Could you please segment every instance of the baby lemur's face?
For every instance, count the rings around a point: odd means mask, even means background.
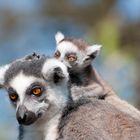
[[[40,120],[44,115],[48,119],[52,117],[57,111],[58,113],[59,108],[61,109],[63,105],[67,102],[68,92],[67,93],[68,76],[67,69],[65,65],[59,61],[55,59],[50,59],[43,57],[45,58],[40,58],[32,60],[27,60],[21,61],[23,60],[16,61],[3,68],[0,68],[0,74],[4,74],[0,76],[0,83],[1,87],[5,87],[8,92],[9,98],[11,102],[11,103],[16,109],[16,116],[19,123],[25,125],[29,125],[34,123]]]
[[[58,32],[55,37],[57,46],[56,45],[56,50],[54,56],[65,64],[69,69],[76,70],[80,70],[84,68],[90,64],[91,64],[93,59],[97,56],[100,50],[101,46],[102,45],[96,45],[90,46],[84,42],[84,41],[80,39],[70,38],[64,37],[64,35],[62,33]]]

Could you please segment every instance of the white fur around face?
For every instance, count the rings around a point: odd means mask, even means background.
[[[60,32],[57,32],[55,36],[56,44],[57,44],[62,40],[64,39],[64,35]]]
[[[95,54],[95,58],[98,55],[102,46],[101,45],[97,45],[97,44],[91,46],[87,46],[87,48],[85,45],[85,50],[79,50],[79,48],[74,44],[72,43],[74,42],[65,41],[60,42],[57,46],[56,49],[56,50],[60,52],[60,57],[56,58],[63,62],[66,66],[76,71],[82,70],[82,69],[91,64],[94,59],[90,58],[90,54],[91,56],[94,52]],[[72,62],[69,62],[66,56],[66,55],[70,53],[75,53],[77,57],[77,60],[71,63]]]
[[[61,53],[61,55],[66,54],[66,52],[71,52],[69,51],[74,52],[78,52],[78,50],[77,45],[76,47],[73,43],[66,41],[61,42],[60,44],[58,44],[57,48]]]
[[[47,99],[51,102],[55,104],[57,107],[61,109],[62,108],[65,106],[68,100],[69,94],[68,85],[67,87],[67,82],[63,82],[61,85],[57,86],[53,85],[50,89],[48,86],[48,93],[50,93],[52,94],[48,94],[48,95]]]
[[[54,58],[47,60],[44,65],[42,71],[42,72],[45,78],[48,74],[49,76],[49,73],[53,71],[54,68],[60,67],[62,71],[65,76],[65,77],[68,81],[69,75],[67,69],[67,68],[63,63],[58,60]]]
[[[27,76],[22,73],[24,72],[20,72],[18,75],[11,80],[10,85],[13,89],[15,89],[17,93],[19,96],[20,100],[20,104],[22,104],[25,96],[25,92],[30,85],[35,81],[36,81],[36,78],[32,76]]]
[[[2,66],[0,68],[0,85],[3,85],[4,81],[5,72],[7,71],[10,66],[10,64],[6,64],[8,65]]]
[[[47,131],[45,134],[46,134],[45,139],[46,140],[56,140],[58,137],[58,126],[60,119],[61,115],[60,114],[56,116],[51,120],[50,121],[47,126],[46,132]]]
[[[48,100],[54,103],[60,108],[65,105],[68,99],[68,85],[69,75],[67,69],[67,68],[63,63],[58,60],[53,58],[54,59],[47,60],[43,67],[42,72],[46,80],[48,79],[49,80],[48,78],[51,73],[53,72],[54,68],[60,67],[65,77],[62,82],[63,83],[59,83],[59,85],[58,85],[48,82],[47,91],[49,93],[47,99],[48,97]]]
[[[72,66],[68,63],[70,62],[67,62],[67,59],[65,62],[66,57],[65,57],[67,53],[72,53],[79,54],[79,49],[78,51],[77,45],[76,47],[73,43],[66,41],[62,41],[64,42],[59,43],[57,47],[57,49],[61,54],[59,58],[60,61],[64,62],[67,67],[71,67]]]

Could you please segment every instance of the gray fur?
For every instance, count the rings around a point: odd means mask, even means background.
[[[96,71],[94,67],[93,69],[92,66],[88,66],[89,70],[87,71],[85,70],[86,68],[83,69],[83,71],[79,72],[79,75],[77,71],[76,74],[77,72],[76,76],[81,80],[80,86],[78,81],[77,83],[73,82],[72,81],[72,85],[73,85],[71,89],[72,91],[72,95],[73,99],[77,99],[82,96],[84,96],[100,98],[104,97],[104,101],[105,100],[111,104],[115,106],[120,110],[126,113],[127,113],[133,117],[137,118],[138,119],[140,118],[140,114],[139,110],[138,110],[134,107],[125,101],[120,99],[116,94],[112,88],[104,81]],[[70,78],[73,79],[73,77]],[[71,74],[70,75],[71,77]],[[83,94],[80,94],[81,93]]]
[[[63,115],[61,119],[62,119],[61,123],[59,127],[60,137],[56,140],[139,140],[140,128],[140,121],[122,112],[110,104],[105,101],[102,101],[95,98],[90,101],[89,100],[85,101],[85,99],[79,100],[73,105],[68,106]]]
[[[65,37],[64,39],[59,42],[60,43],[64,41],[66,41],[71,42],[79,48],[79,50],[84,50],[85,52],[85,49],[88,45],[85,41],[81,39],[77,39],[72,37]]]
[[[45,59],[46,61],[48,57],[43,56],[41,57],[39,58],[41,59],[32,59],[30,62],[29,59],[23,58],[25,59],[20,59],[12,63],[8,70],[6,71],[5,76],[5,85],[7,85],[13,77],[15,77],[21,70],[25,75],[36,76],[34,77],[39,77],[43,76],[41,74],[42,67],[45,61]]]
[[[9,94],[15,94],[18,96],[18,100],[14,101],[10,100],[16,109],[16,116],[18,121],[20,125],[19,130],[19,140],[27,140],[31,139],[38,140],[55,140],[54,138],[57,137],[57,127],[59,120],[61,116],[61,113],[67,102],[71,100],[71,96],[69,94],[69,89],[68,74],[67,69],[64,64],[53,58],[48,60],[48,57],[42,56],[38,57],[30,55],[32,57],[26,57],[17,60],[11,63],[9,68],[5,71],[4,76],[4,87],[8,90]],[[39,97],[32,94],[32,89],[38,85],[41,89],[42,93]],[[52,131],[56,131],[53,138],[50,133],[54,132]],[[20,85],[21,80],[26,85]],[[16,83],[12,82],[16,79]],[[19,75],[19,80],[18,78]],[[28,79],[29,76],[29,81]]]
[[[10,86],[9,83],[15,76],[17,76],[21,70],[26,78],[31,75],[36,78],[41,79],[41,83],[45,90],[43,95],[43,100],[39,98],[39,100],[30,96],[27,91],[32,87],[32,84],[36,84],[34,80],[27,88],[25,97],[22,103],[17,106],[18,107],[17,111],[23,104],[21,112],[28,109],[28,107],[33,106],[33,109],[37,109],[37,105],[41,106],[41,109],[39,106],[38,111],[40,111],[43,107],[43,115],[38,117],[34,123],[27,126],[20,126],[19,140],[102,140],[100,139],[107,140],[129,140],[134,139],[132,140],[137,140],[140,133],[140,121],[134,118],[130,115],[126,114],[119,110],[114,106],[103,100],[96,99],[92,98],[85,98],[72,101],[69,94],[69,84],[67,75],[64,71],[61,66],[56,63],[50,66],[49,65],[45,65],[50,59],[42,57],[42,58],[30,60],[20,60],[12,63],[11,67],[7,71],[5,77],[5,82],[6,86]],[[45,74],[41,69],[46,68]],[[75,94],[74,90],[72,94]],[[18,82],[20,83],[21,78]],[[87,91],[82,91],[83,93]],[[48,71],[46,70],[49,67]],[[56,77],[58,78],[56,81]]]
[[[35,52],[34,52],[30,55],[25,56],[25,58],[23,59],[30,61],[31,60],[32,61],[34,59],[40,59],[40,55]]]
[[[72,86],[71,90],[73,99],[76,100],[81,97],[84,96],[91,97],[95,97],[100,98],[105,100],[111,104],[115,106],[120,110],[138,119],[140,118],[140,112],[134,107],[125,101],[121,100],[116,94],[112,88],[104,81],[92,66],[92,62],[96,56],[92,57],[87,56],[88,60],[88,63],[84,62],[86,63],[83,62],[83,57],[78,57],[84,54],[83,53],[84,51],[86,55],[86,50],[89,46],[89,45],[85,43],[86,42],[79,39],[66,37],[62,37],[64,38],[57,44],[57,48],[61,55],[61,53],[59,49],[59,44],[60,44],[64,42],[70,42],[75,45],[74,46],[78,48],[79,51],[75,53],[77,53],[78,61],[74,62],[75,64],[73,65],[66,60],[65,57],[59,58],[69,69],[70,77]],[[64,53],[70,53],[68,51]],[[62,55],[65,56],[65,54]],[[70,52],[72,51],[71,49]]]

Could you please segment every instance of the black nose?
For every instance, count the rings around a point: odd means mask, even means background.
[[[16,116],[19,123],[19,124],[28,125],[29,125],[35,122],[37,118],[35,114],[35,113],[32,112],[28,110],[27,109],[25,106],[19,106],[17,112]]]

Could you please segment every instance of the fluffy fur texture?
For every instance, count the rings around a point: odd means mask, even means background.
[[[69,37],[64,37],[61,32],[62,39],[56,40],[57,44],[56,48],[56,52],[59,52],[60,56],[56,58],[60,60],[69,68],[69,72],[72,85],[73,85],[71,89],[72,91],[72,95],[75,100],[82,96],[87,96],[101,98],[113,105],[120,110],[131,115],[132,116],[136,118],[140,118],[140,112],[134,107],[126,102],[122,100],[117,96],[113,90],[100,76],[92,66],[92,62],[97,55],[98,55],[101,48],[101,45],[96,45],[90,46],[85,42],[83,40]],[[77,60],[73,62],[68,61],[68,59],[66,59],[66,54],[70,54],[68,53],[73,53],[77,56]],[[85,91],[87,92],[82,92],[81,89]]]
[[[4,83],[4,79],[5,73],[10,66],[11,65],[4,65],[6,66],[1,66],[0,69],[0,88],[2,88]]]
[[[64,37],[64,34],[63,36],[64,38],[59,37],[60,35],[60,33],[57,33],[56,36],[57,36],[56,39],[57,48],[56,49],[56,53],[59,52],[60,52],[59,60],[61,60],[64,64],[70,68],[75,69],[73,70],[78,71],[89,65],[93,59],[94,58],[98,55],[100,50],[102,46],[101,45],[97,45],[97,44],[91,46],[87,45],[88,44],[84,41],[80,39],[70,38]],[[77,60],[72,62],[69,62],[67,59],[66,55],[68,54],[71,53],[76,54]],[[62,37],[62,32],[61,35]],[[60,40],[61,39],[63,40]]]
[[[32,83],[35,81],[37,81],[37,78],[36,78],[32,76],[28,76],[24,75],[22,71],[19,73],[13,78],[12,79],[9,83],[10,87],[12,87],[14,89],[18,92],[18,95],[20,99],[20,104],[22,104],[24,102],[26,91],[31,84]]]
[[[54,58],[50,59],[44,56],[38,57],[35,56],[31,57],[25,57],[22,59],[17,60],[11,64],[6,70],[5,67],[0,69],[1,72],[4,69],[2,80],[4,79],[3,85],[6,89],[10,95],[16,95],[18,96],[17,100],[13,101],[11,99],[11,104],[13,104],[16,110],[17,119],[21,126],[20,127],[19,140],[55,140],[58,136],[58,126],[61,116],[63,109],[67,104],[71,100],[69,92],[69,87],[68,89],[69,84],[68,79],[69,81],[67,69],[65,65]],[[32,91],[36,87],[40,87],[42,94],[38,96],[34,95]]]
[[[64,35],[60,32],[56,32],[58,33],[55,35],[56,42],[57,44],[62,40],[64,39]]]
[[[24,119],[22,121],[22,126],[20,126],[19,140],[102,140],[100,139],[107,140],[132,140],[138,140],[140,132],[140,121],[134,118],[130,115],[124,113],[105,101],[94,98],[88,97],[83,98],[79,98],[75,101],[71,100],[69,83],[69,78],[68,74],[67,69],[64,64],[59,61],[55,59],[49,59],[43,56],[36,59],[21,60],[13,62],[8,69],[4,72],[4,82],[3,86],[8,90],[9,94],[14,93],[18,94],[18,100],[14,102],[16,108],[17,114],[17,119],[21,114],[20,119]],[[39,96],[32,95],[32,87],[39,86],[42,90],[42,94]],[[90,91],[85,91],[81,89],[82,94],[88,93]],[[26,120],[31,113],[31,115],[26,123]],[[77,91],[73,91],[73,95],[77,93]],[[21,120],[17,120],[20,122],[21,124]],[[35,67],[33,72],[33,67]],[[80,88],[78,91],[80,92]]]
[[[53,71],[54,67],[55,69],[58,64],[60,68],[63,69],[63,73],[67,81],[68,81],[69,77],[69,75],[67,71],[67,67],[61,62],[55,59],[50,59],[52,60],[47,61],[44,65],[42,69],[42,73],[50,73],[51,68]],[[44,75],[45,78],[47,75]]]
[[[61,123],[59,126],[59,131],[60,135],[58,139],[56,140],[137,140],[139,139],[140,127],[140,121],[122,112],[106,102],[107,101],[102,101],[94,98],[92,101],[83,99],[77,100],[78,101],[74,104],[70,104],[65,110],[61,119]]]

